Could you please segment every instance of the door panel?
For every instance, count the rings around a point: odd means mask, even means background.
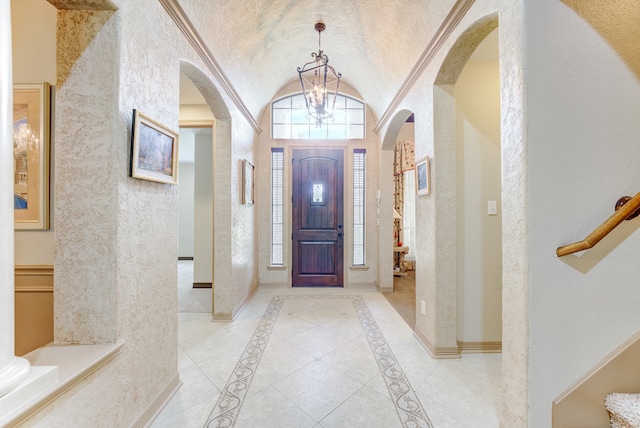
[[[293,166],[292,170],[293,184],[293,205],[292,286],[343,286],[343,160],[344,154],[342,150],[301,149],[293,151]]]

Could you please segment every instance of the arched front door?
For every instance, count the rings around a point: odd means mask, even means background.
[[[344,238],[343,217],[343,198],[344,152],[340,149],[327,150],[315,149],[293,149],[292,172],[293,181],[292,266],[292,286],[343,286],[343,242]]]

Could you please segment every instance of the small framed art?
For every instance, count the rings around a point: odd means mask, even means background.
[[[415,168],[416,186],[416,195],[425,195],[430,193],[430,177],[429,156],[423,158],[416,162]]]
[[[133,122],[131,152],[131,167],[130,172],[132,177],[164,183],[177,184],[177,173],[178,133],[159,123],[135,109],[133,115]]]

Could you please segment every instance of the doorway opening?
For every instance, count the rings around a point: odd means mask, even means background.
[[[203,96],[193,82],[185,73],[180,72],[180,141],[178,154],[178,312],[213,312],[213,256],[214,234],[213,210],[214,206],[213,179],[213,148],[214,117]]]

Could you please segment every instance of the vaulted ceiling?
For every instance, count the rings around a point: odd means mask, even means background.
[[[322,34],[322,48],[329,58],[329,63],[342,73],[344,82],[356,90],[379,118],[407,77],[428,44],[430,37],[454,4],[454,0],[398,0],[391,2],[375,0],[179,0],[180,4],[195,28],[207,45],[213,56],[253,115],[257,118],[277,92],[287,84],[298,79],[296,68],[311,60],[311,52],[318,51],[318,34],[313,27],[318,20],[324,22],[327,28]]]

